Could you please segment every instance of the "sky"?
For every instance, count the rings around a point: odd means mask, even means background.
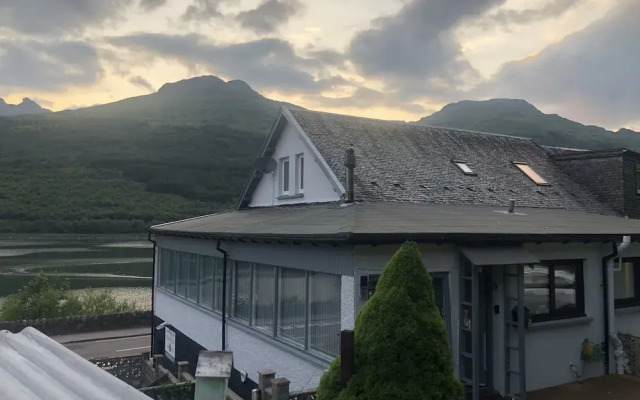
[[[89,106],[152,93],[165,83],[202,75],[215,75],[225,80],[242,79],[268,98],[290,102],[312,109],[387,119],[414,121],[452,102],[496,98],[524,98],[546,113],[556,113],[579,122],[617,129],[624,127],[640,129],[640,0],[199,0],[0,0],[0,96],[10,103],[17,103],[26,96],[53,110]]]

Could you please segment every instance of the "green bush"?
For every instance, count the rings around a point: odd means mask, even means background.
[[[318,390],[318,399],[323,400],[382,400],[393,399],[460,400],[463,395],[463,386],[453,374],[453,364],[445,323],[435,303],[432,282],[415,243],[405,243],[394,255],[380,277],[376,291],[358,313],[355,325],[355,372],[345,388],[340,379],[340,360],[334,361],[321,380]]]
[[[76,295],[69,292],[69,281],[53,278],[42,271],[15,294],[8,296],[0,307],[0,319],[10,321],[74,316],[83,315],[101,315],[135,310],[135,304],[116,299],[110,291],[90,291],[82,295]]]

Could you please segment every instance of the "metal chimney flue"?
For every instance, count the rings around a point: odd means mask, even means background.
[[[514,213],[515,205],[515,201],[514,199],[510,199],[509,202],[508,212],[510,213]]]
[[[354,203],[354,170],[356,166],[356,160],[355,153],[353,148],[348,148],[346,151],[345,160],[344,164],[346,168],[346,184],[345,203]]]

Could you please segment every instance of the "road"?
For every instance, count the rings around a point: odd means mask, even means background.
[[[85,358],[96,358],[130,356],[149,351],[150,347],[150,336],[149,329],[131,329],[127,330],[96,332],[84,334],[68,335],[53,337],[53,339]]]

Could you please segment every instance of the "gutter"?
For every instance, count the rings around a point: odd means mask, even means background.
[[[152,283],[151,287],[152,291],[151,306],[151,337],[150,335],[151,343],[151,355],[154,355],[155,333],[156,329],[154,329],[153,322],[155,314],[155,287],[156,265],[156,259],[157,245],[156,241],[151,238],[151,233],[149,230],[148,237],[148,241],[152,242],[153,244]]]
[[[613,252],[602,259],[603,275],[605,326],[605,343],[608,343],[605,347],[605,374],[609,374],[610,365],[609,343],[615,347],[613,353],[616,359],[616,373],[620,375],[624,374],[625,370],[625,355],[622,343],[619,338],[615,326],[615,303],[613,259],[621,255],[631,243],[631,237],[625,235],[622,242],[618,244],[613,244]]]
[[[221,335],[222,347],[222,351],[226,351],[226,306],[227,292],[226,294],[227,286],[227,272],[228,252],[220,247],[221,239],[218,238],[216,248],[219,252],[223,254],[223,279],[222,302],[222,331]]]

